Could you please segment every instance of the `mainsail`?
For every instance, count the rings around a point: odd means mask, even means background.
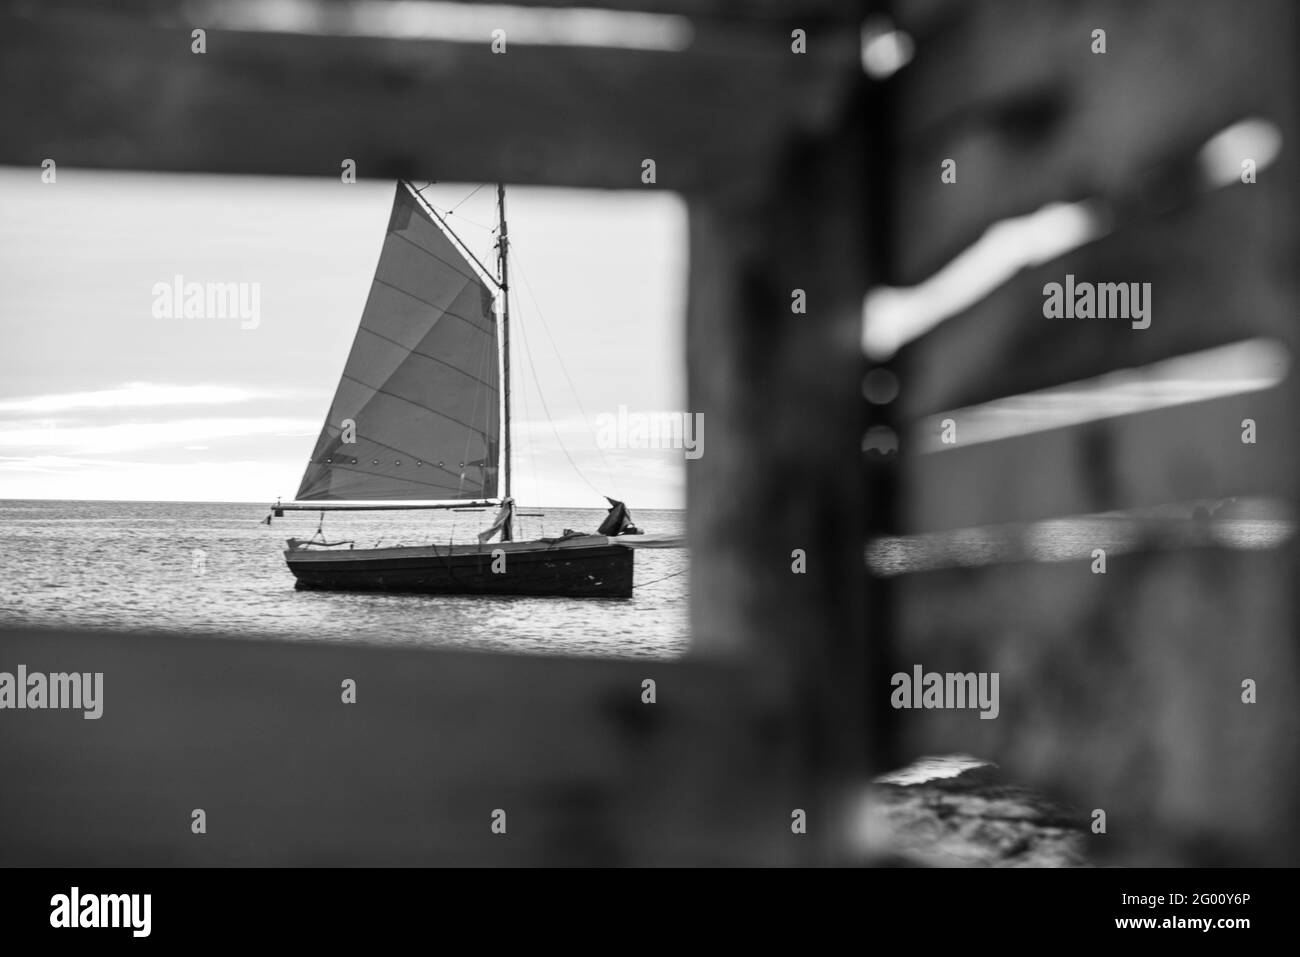
[[[424,208],[410,187],[399,183],[376,273],[338,389],[295,498],[307,501],[433,501],[493,498],[497,497],[501,408],[498,390],[498,339],[491,291],[467,259]]]

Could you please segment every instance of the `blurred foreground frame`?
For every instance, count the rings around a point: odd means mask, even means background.
[[[6,711],[0,725],[0,864],[867,864],[860,800],[872,771],[920,754],[971,751],[1083,808],[1105,808],[1109,833],[1090,838],[1090,855],[1123,863],[1296,863],[1298,842],[1296,553],[1144,550],[1105,576],[1090,576],[1086,562],[1005,564],[877,578],[864,567],[864,544],[875,536],[1230,495],[1296,496],[1293,376],[1257,397],[1262,445],[1243,447],[1207,433],[1237,406],[1137,414],[941,454],[912,454],[908,426],[937,412],[1263,334],[1295,350],[1296,16],[1284,0],[1233,6],[1228,0],[857,4],[826,0],[597,0],[583,5],[688,19],[690,44],[675,50],[512,44],[499,56],[482,42],[220,29],[223,4],[10,2],[0,15],[1,163],[164,171],[335,176],[349,157],[362,177],[680,191],[689,204],[688,407],[709,421],[708,454],[687,464],[693,652],[680,662],[605,661],[178,636],[51,634],[16,628],[0,635],[0,666],[105,672],[105,716]],[[999,220],[1059,200],[1101,199],[1126,212],[1120,230],[1042,267],[1048,275],[1155,281],[1161,313],[1143,334],[1090,323],[1042,326],[1040,272],[1023,273],[893,358],[903,391],[887,406],[862,401],[861,304],[870,286],[918,283]],[[1282,128],[1282,156],[1260,183],[1207,197],[1153,190],[1152,168],[1176,185],[1194,146],[1241,117],[1259,114]],[[888,675],[915,662],[942,671],[1000,671],[1003,713],[993,722],[960,712],[890,712]],[[883,82],[861,68],[861,26],[884,13],[916,40],[915,62]],[[863,433],[883,426],[902,435],[898,454],[863,453]],[[1095,275],[1141,251],[1137,275]],[[958,157],[959,187],[940,183],[940,163]],[[1088,35],[1105,27],[1111,51],[1093,58]],[[1260,682],[1259,703],[1240,703],[1240,679]],[[342,678],[357,680],[357,705],[338,703]],[[328,22],[345,0],[305,3]],[[207,53],[190,53],[193,28],[206,29]],[[193,808],[207,812],[207,834],[190,833]],[[657,681],[657,704],[641,703],[642,679]],[[641,184],[642,160],[655,160],[658,184]],[[807,30],[807,54],[791,52],[794,29]],[[507,811],[507,834],[491,833],[494,810]],[[794,289],[807,292],[807,314],[791,311]],[[807,573],[792,574],[793,550],[806,553]]]

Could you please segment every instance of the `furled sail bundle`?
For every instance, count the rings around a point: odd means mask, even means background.
[[[337,390],[296,496],[299,501],[444,501],[496,499],[498,492],[501,416],[498,339],[492,291],[405,182],[398,186],[375,277]]]

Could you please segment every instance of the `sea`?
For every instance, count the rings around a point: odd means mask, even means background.
[[[636,550],[633,596],[629,599],[432,596],[297,590],[283,557],[286,538],[311,538],[320,526],[328,541],[353,540],[358,546],[469,543],[494,518],[494,511],[290,512],[264,525],[270,508],[262,504],[217,503],[0,500],[0,624],[252,636],[584,656],[674,658],[688,651],[688,560],[685,548]],[[1211,522],[1133,520],[1111,515],[873,541],[866,550],[867,567],[884,576],[942,567],[1029,560],[1060,561],[1087,559],[1098,546],[1114,555],[1156,543],[1186,547],[1213,545],[1244,549],[1275,548],[1294,533],[1295,521],[1253,518],[1217,519]],[[521,508],[515,537],[521,539],[558,536],[566,530],[594,531],[605,516],[605,509]],[[646,533],[685,535],[684,511],[637,509],[632,518]]]
[[[493,510],[343,513],[291,512],[264,525],[269,507],[257,504],[0,500],[0,582],[0,627],[14,625],[241,636],[619,658],[675,659],[688,651],[688,561],[686,549],[638,549],[635,555],[634,594],[630,599],[429,596],[296,590],[282,554],[287,537],[310,538],[320,526],[328,541],[353,540],[359,546],[469,542],[493,520]],[[1155,544],[1262,549],[1278,547],[1295,532],[1295,521],[1253,518],[1226,519],[1210,522],[1134,520],[1120,516],[1100,516],[873,541],[864,552],[868,567],[883,577],[936,568],[997,562],[1086,560],[1098,546],[1113,555]],[[516,538],[556,537],[566,530],[595,531],[606,513],[603,509],[522,508]],[[928,756],[879,780],[907,786],[959,774],[986,763],[969,755]],[[646,533],[685,535],[684,511],[638,509],[633,519]]]
[[[0,624],[272,637],[290,640],[352,642],[587,656],[675,658],[688,647],[688,570],[686,549],[638,549],[635,554],[634,593],[631,599],[583,599],[436,596],[298,591],[282,556],[287,537],[310,538],[323,520],[319,512],[287,512],[267,526],[268,506],[259,504],[0,500],[0,582]],[[353,539],[358,546],[471,542],[493,519],[495,511],[326,512],[322,528],[328,540]],[[605,509],[521,508],[515,539],[559,536],[566,529],[594,532],[606,514]],[[632,520],[646,533],[685,534],[685,512],[635,509]]]

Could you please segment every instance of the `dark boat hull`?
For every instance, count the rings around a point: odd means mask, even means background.
[[[401,592],[440,595],[510,595],[585,598],[626,598],[632,595],[634,552],[625,546],[609,544],[603,537],[590,536],[583,540],[557,543],[528,542],[478,546],[429,546],[336,550],[292,548],[284,554],[299,589],[316,590]]]

